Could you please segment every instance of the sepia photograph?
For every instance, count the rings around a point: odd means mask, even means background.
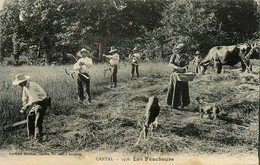
[[[101,165],[105,164],[154,165],[259,165],[259,89],[260,57],[260,0],[254,0],[0,0],[0,165],[7,165]]]

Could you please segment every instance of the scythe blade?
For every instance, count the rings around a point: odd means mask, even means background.
[[[27,120],[23,120],[21,121],[13,123],[15,124],[5,126],[4,129],[14,128],[14,127],[28,123],[27,122]]]

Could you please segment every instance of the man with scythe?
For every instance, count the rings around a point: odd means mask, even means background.
[[[43,119],[47,107],[50,107],[50,98],[49,96],[48,98],[46,93],[40,85],[34,82],[28,81],[30,78],[30,76],[26,76],[22,73],[20,73],[15,76],[15,80],[11,83],[14,85],[18,85],[22,87],[23,89],[22,97],[23,107],[21,108],[20,113],[24,113],[25,111],[29,110],[27,117],[27,127],[28,137],[33,137],[37,141],[41,140],[43,135],[42,131],[42,127]]]
[[[84,48],[77,54],[81,57],[74,65],[74,70],[77,71],[78,71],[78,77],[77,81],[78,87],[78,99],[83,102],[87,102],[87,104],[91,104],[90,84],[89,70],[93,65],[93,63],[91,58],[90,57],[90,51]],[[88,95],[88,100],[86,100],[86,98],[84,95],[84,87],[85,87],[87,95]]]
[[[138,60],[139,60],[141,56],[139,52],[138,53],[138,49],[136,46],[133,50],[133,54],[131,54],[130,53],[129,58],[131,61],[132,66],[131,73],[131,79],[135,78],[134,77],[134,74],[136,70],[136,75],[138,79],[139,75],[139,73],[138,66],[139,68]]]
[[[107,55],[103,54],[103,56],[109,59],[109,62],[112,69],[111,81],[111,85],[110,88],[114,88],[112,87],[116,88],[117,86],[117,78],[118,66],[120,58],[118,52],[117,54],[117,49],[113,46],[112,46],[110,51],[108,52],[112,54],[113,55]]]

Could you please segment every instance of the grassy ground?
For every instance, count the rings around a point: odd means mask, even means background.
[[[180,154],[184,153],[197,154],[239,154],[244,153],[256,156],[258,143],[258,112],[259,68],[254,66],[254,74],[241,74],[239,69],[224,68],[224,74],[218,75],[214,74],[212,70],[207,71],[207,75],[196,77],[194,81],[189,83],[190,89],[191,104],[183,110],[170,110],[165,103],[170,71],[166,65],[162,63],[156,64],[140,64],[140,78],[130,81],[130,64],[126,67],[121,65],[118,75],[118,88],[109,90],[109,77],[103,77],[103,71],[108,65],[104,64],[93,67],[91,74],[91,91],[93,95],[93,102],[89,107],[77,102],[76,81],[65,74],[64,69],[73,66],[64,66],[42,67],[37,66],[7,67],[1,67],[0,82],[0,102],[1,112],[0,127],[22,120],[26,117],[18,113],[21,107],[21,87],[10,85],[16,74],[22,72],[31,76],[33,81],[37,82],[46,90],[53,100],[52,108],[47,111],[44,122],[44,131],[47,136],[42,143],[37,143],[26,138],[26,127],[22,126],[7,132],[0,129],[0,149],[5,150],[18,150],[29,151],[38,153],[63,154],[70,152],[87,151],[122,152],[136,154],[149,154],[153,153],[164,154]],[[158,127],[154,129],[154,136],[147,141],[141,141],[139,145],[133,147],[139,135],[143,119],[145,107],[148,97],[157,94],[161,109]],[[196,96],[203,96],[210,102],[216,102],[220,104],[221,108],[228,112],[227,116],[215,121],[205,118],[201,119],[198,112],[198,105],[195,101]]]

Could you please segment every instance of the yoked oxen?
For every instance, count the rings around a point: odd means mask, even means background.
[[[201,73],[204,74],[208,66],[214,66],[217,70],[217,74],[220,74],[222,69],[223,65],[228,65],[233,67],[235,65],[240,62],[241,62],[242,70],[243,73],[247,68],[249,72],[250,70],[251,72],[250,65],[250,59],[259,59],[259,47],[257,43],[251,45],[247,43],[243,43],[241,44],[234,45],[228,46],[216,46],[210,49],[210,50],[206,57],[201,61],[200,65],[202,69]]]

